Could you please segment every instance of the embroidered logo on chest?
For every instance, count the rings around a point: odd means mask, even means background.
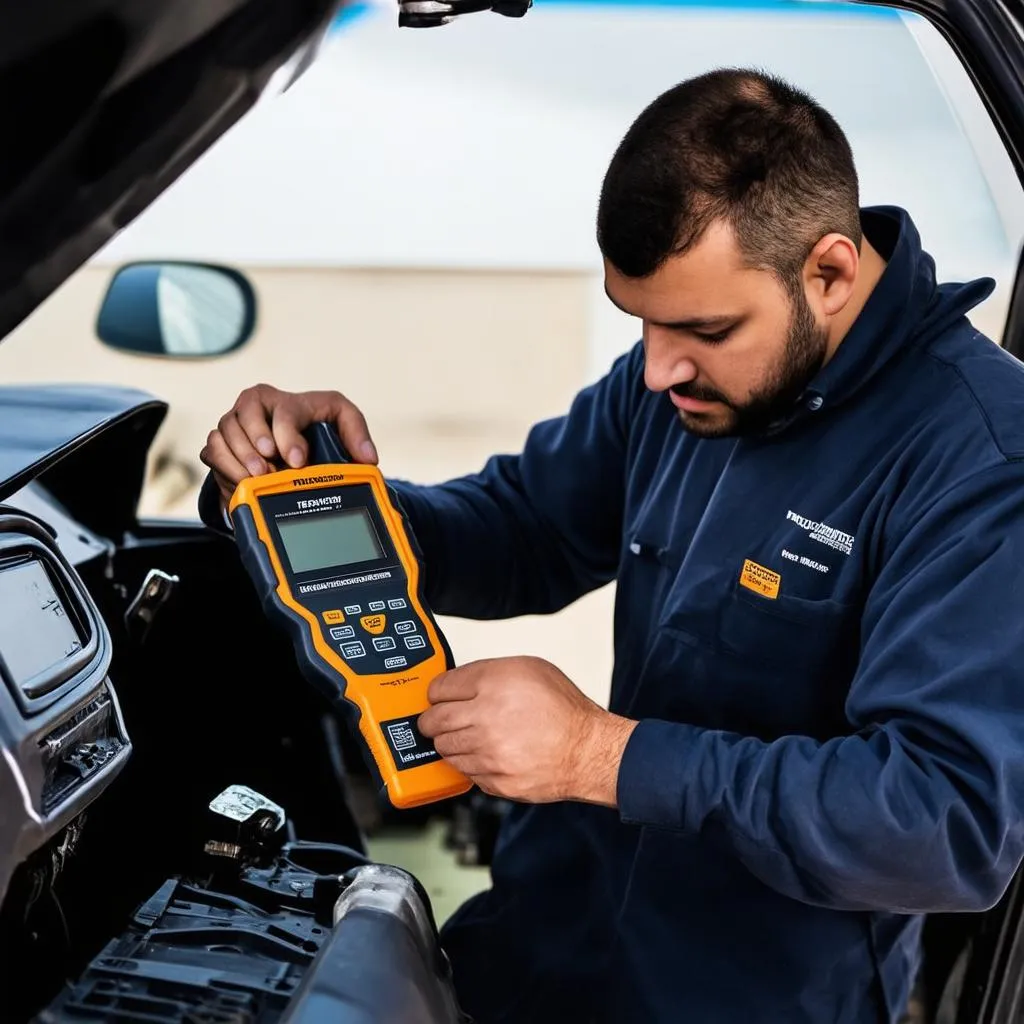
[[[839,530],[823,522],[815,521],[799,515],[789,509],[786,518],[808,532],[809,539],[849,556],[852,552],[855,536]]]

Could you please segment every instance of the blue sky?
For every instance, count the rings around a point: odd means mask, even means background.
[[[781,12],[787,12],[833,14],[837,13],[854,14],[866,17],[899,18],[899,12],[889,7],[852,3],[841,0],[534,0],[535,7],[574,5],[584,7],[624,7],[657,8],[672,7],[730,12],[775,10]],[[379,4],[356,0],[345,8],[335,21],[335,27],[339,28],[376,7],[380,8]]]

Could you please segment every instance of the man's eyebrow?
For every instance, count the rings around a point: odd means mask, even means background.
[[[650,321],[655,326],[663,327],[675,330],[700,330],[707,331],[732,326],[740,322],[744,317],[737,315],[720,315],[711,317],[697,317],[679,321],[662,322],[658,321]],[[610,302],[625,314],[632,316],[636,315],[625,309],[616,301],[605,285],[605,293]]]
[[[693,330],[712,331],[716,329],[721,329],[738,324],[742,318],[737,316],[723,315],[714,317],[700,318],[693,318],[681,321],[665,322],[651,322],[656,326],[677,330]]]

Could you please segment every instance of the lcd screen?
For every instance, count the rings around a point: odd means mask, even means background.
[[[82,642],[74,623],[70,620],[42,562],[31,560],[0,571],[0,653],[13,683],[21,690],[33,678],[58,669],[60,665],[82,649]]]
[[[364,508],[335,512],[322,512],[278,520],[277,524],[287,557],[293,572],[298,573],[319,569],[375,560],[384,556],[368,513]]]

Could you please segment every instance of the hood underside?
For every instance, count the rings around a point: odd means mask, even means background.
[[[315,46],[340,5],[339,0],[31,0],[0,0],[0,267],[0,334],[2,338],[100,247],[166,189],[216,139],[253,105],[272,73],[306,45]]]

